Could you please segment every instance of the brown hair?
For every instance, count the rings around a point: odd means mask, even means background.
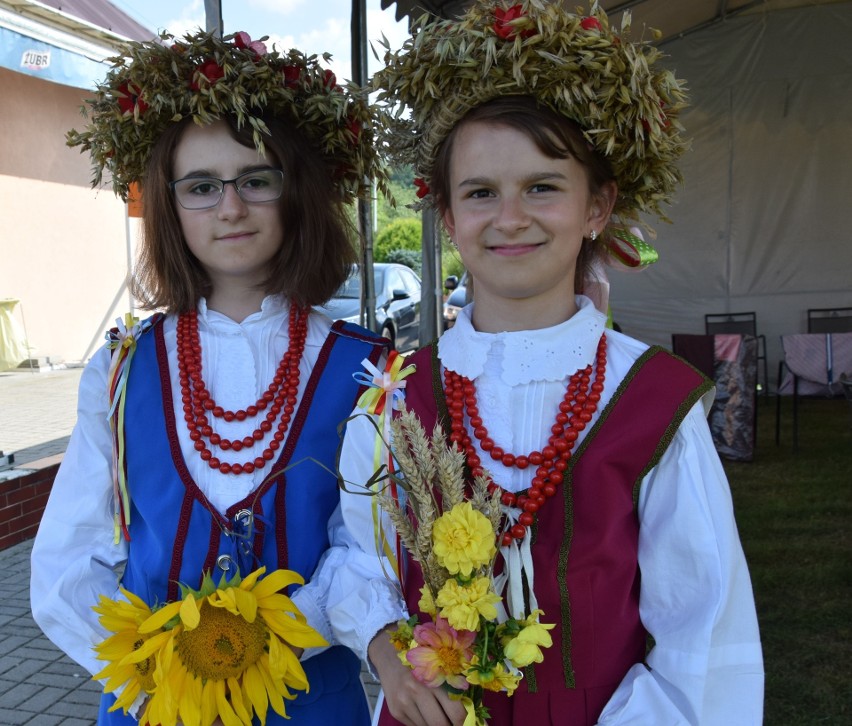
[[[277,118],[263,118],[271,133],[263,138],[267,155],[281,166],[285,174],[285,184],[279,207],[284,233],[282,244],[271,265],[263,290],[268,294],[281,293],[296,300],[300,305],[318,305],[329,299],[347,278],[357,258],[352,224],[333,183],[334,170],[328,167],[322,157],[295,127]],[[169,182],[173,180],[174,151],[191,119],[186,118],[167,129],[152,149],[143,186],[144,191],[142,244],[132,285],[133,293],[146,309],[162,308],[174,314],[195,308],[200,298],[211,294],[211,282],[206,272],[186,246]],[[251,126],[237,129],[235,118],[224,116],[234,140],[247,147],[254,148]]]
[[[466,124],[477,122],[507,126],[523,133],[532,140],[541,152],[551,158],[574,158],[585,168],[588,180],[590,194],[594,197],[599,195],[604,185],[615,180],[609,162],[594,151],[578,125],[566,117],[540,105],[531,96],[503,96],[480,105],[468,112],[459,123],[455,125],[438,149],[433,167],[430,186],[437,210],[442,214],[450,208],[450,165],[454,142],[460,128]],[[574,286],[575,292],[582,292],[585,277],[595,260],[604,256],[605,250],[603,239],[606,234],[604,229],[595,241],[584,239],[576,264]]]

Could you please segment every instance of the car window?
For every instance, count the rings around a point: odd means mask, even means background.
[[[394,290],[400,289],[405,291],[405,285],[402,280],[402,278],[398,270],[394,269],[391,269],[387,271],[386,289],[388,294],[392,294]]]
[[[356,299],[360,298],[361,290],[361,283],[360,276],[357,269],[340,287],[334,297],[337,298],[347,298]]]
[[[420,282],[414,273],[408,270],[402,270],[400,273],[406,288],[415,297],[420,294],[421,284]]]

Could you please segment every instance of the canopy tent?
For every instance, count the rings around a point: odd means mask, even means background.
[[[674,4],[665,0],[604,1],[600,2],[617,26],[620,12],[631,11],[634,38],[649,26],[661,30],[665,63],[688,83],[691,107],[681,116],[693,146],[680,163],[685,181],[670,212],[671,225],[648,219],[656,231],[661,260],[642,273],[611,272],[611,302],[615,319],[624,331],[646,342],[670,346],[672,333],[704,333],[704,313],[756,311],[759,333],[765,335],[771,372],[781,356],[780,335],[805,331],[806,309],[852,306],[852,236],[847,227],[848,194],[852,181],[852,2],[804,2],[793,0],[691,0]],[[470,4],[464,0],[381,0],[385,9],[395,5],[397,17],[417,17],[425,10],[451,18]],[[564,3],[572,11],[577,2]]]
[[[114,54],[118,43],[129,39],[146,40],[152,38],[152,34],[105,0],[40,0],[0,0],[0,65],[13,71],[76,88],[92,88],[105,72],[104,58]]]

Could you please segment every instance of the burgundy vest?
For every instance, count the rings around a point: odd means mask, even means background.
[[[635,505],[641,480],[657,464],[687,412],[712,385],[697,371],[661,348],[653,347],[637,360],[571,459],[559,491],[539,512],[533,534],[534,587],[543,622],[555,624],[552,647],[544,651],[544,662],[529,668],[514,695],[486,693],[491,726],[514,724],[595,724],[604,706],[631,666],[644,661],[648,637],[639,617],[638,519]],[[408,359],[418,370],[407,379],[406,402],[429,432],[438,419],[449,431],[449,419],[438,360],[433,347],[425,347]],[[409,559],[403,587],[410,613],[416,613],[423,578],[418,565]],[[398,723],[384,708],[379,724],[385,726]],[[430,619],[421,614],[421,623]]]

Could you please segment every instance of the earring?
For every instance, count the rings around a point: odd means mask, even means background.
[[[593,242],[596,240],[597,236],[597,231],[593,229],[592,229],[590,234],[590,238]]]

